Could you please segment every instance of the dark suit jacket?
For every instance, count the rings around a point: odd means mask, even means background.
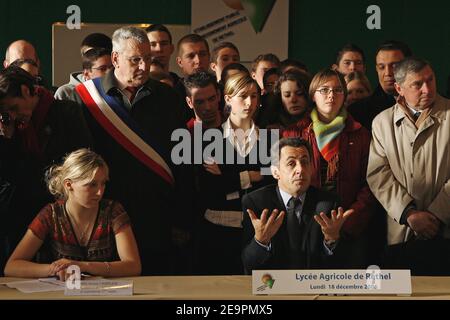
[[[24,234],[28,226],[42,207],[54,199],[49,192],[44,180],[46,170],[52,165],[60,162],[65,155],[83,147],[88,148],[92,146],[92,138],[83,117],[82,112],[77,104],[70,101],[62,101],[56,100],[51,103],[43,125],[37,133],[37,138],[42,150],[42,156],[40,157],[23,148],[23,138],[18,131],[11,139],[0,138],[0,216],[1,220],[0,235],[4,229],[5,234],[9,237],[10,247],[12,251]]]
[[[314,220],[313,215],[317,214],[323,211],[329,214],[331,210],[338,207],[338,203],[337,196],[327,192],[312,187],[308,188],[301,216],[304,225],[302,239],[302,248],[305,258],[302,265],[291,265],[289,255],[289,244],[286,221],[286,215],[282,225],[271,241],[271,252],[257,244],[254,238],[254,229],[246,209],[252,209],[258,217],[264,209],[269,209],[269,213],[274,209],[281,211],[286,211],[284,204],[278,189],[277,185],[269,185],[246,195],[243,199],[244,221],[243,220],[244,236],[244,248],[242,252],[242,256],[245,272],[250,275],[253,269],[305,269],[336,268],[340,267],[340,258],[343,254],[346,240],[341,237],[337,243],[332,256],[326,256],[323,241],[323,235],[319,224]]]
[[[357,122],[359,122],[367,129],[371,132],[372,122],[377,115],[388,108],[392,107],[396,102],[395,97],[384,92],[384,91],[379,84],[371,96],[356,102],[347,107],[348,111],[353,117]]]
[[[94,150],[101,155],[109,165],[110,182],[105,193],[105,197],[116,200],[123,204],[133,224],[133,230],[139,247],[143,269],[143,274],[162,274],[159,272],[169,272],[167,267],[159,264],[162,259],[156,259],[155,254],[159,257],[170,255],[171,245],[171,227],[189,215],[178,208],[181,202],[178,190],[173,188],[160,177],[133,156],[116,141],[97,121],[84,104],[75,90],[72,99],[81,105],[86,121],[94,139]],[[140,89],[133,101],[129,113],[136,122],[141,131],[154,140],[154,144],[172,170],[177,184],[178,180],[178,166],[172,165],[170,154],[174,144],[171,140],[172,133],[176,128],[181,128],[185,125],[179,115],[181,107],[181,100],[172,88],[155,80],[149,79]],[[118,88],[117,80],[114,75],[114,70],[110,70],[101,80],[101,85],[106,94],[114,99],[123,106],[129,104],[128,100]]]

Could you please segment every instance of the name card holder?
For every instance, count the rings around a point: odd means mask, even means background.
[[[376,295],[380,294],[411,295],[412,291],[410,270],[394,270],[366,269],[360,270],[355,269],[351,270],[254,270],[252,274],[252,289],[254,295],[287,294],[310,294],[314,295],[321,294],[358,295]]]
[[[66,286],[64,294],[68,296],[133,296],[133,281],[120,281],[104,279],[100,279],[98,280],[82,280],[79,287],[70,287]]]

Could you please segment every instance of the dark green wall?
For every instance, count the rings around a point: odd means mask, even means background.
[[[191,10],[191,2],[186,0],[124,0],[120,1],[92,0],[73,0],[49,1],[37,0],[33,1],[17,0],[1,0],[0,5],[0,49],[2,61],[4,57],[4,53],[8,44],[17,39],[26,39],[33,43],[37,49],[43,69],[42,73],[49,83],[51,82],[52,46],[52,38],[51,27],[54,22],[65,22],[69,16],[66,12],[68,6],[75,4],[81,8],[81,21],[88,23],[145,23],[190,24]]]
[[[307,63],[313,73],[332,62],[336,49],[346,42],[354,42],[364,49],[368,58],[368,73],[372,83],[376,83],[373,59],[374,51],[378,43],[387,39],[403,40],[411,46],[416,55],[426,58],[432,63],[437,74],[439,89],[444,91],[450,71],[450,2],[434,0],[410,0],[372,1],[364,0],[342,1],[317,1],[291,0],[289,16],[290,20],[290,37],[289,52],[291,57],[300,59]],[[83,22],[118,23],[134,23],[143,22],[177,24],[190,24],[190,0],[132,0],[119,2],[100,0],[79,0],[51,2],[39,0],[33,2],[21,0],[2,0],[0,4],[0,49],[2,53],[11,41],[21,38],[27,39],[36,45],[42,61],[44,77],[50,79],[51,72],[51,24],[60,21],[65,22],[67,18],[66,9],[71,3],[81,6]],[[382,29],[373,31],[366,29],[366,8],[372,4],[380,5],[382,12]]]
[[[424,58],[430,61],[434,67],[438,80],[438,87],[442,93],[446,91],[447,78],[450,74],[450,2],[433,0],[407,0],[375,1],[371,0],[335,1],[315,1],[291,0],[289,50],[291,56],[305,61],[313,72],[324,67],[335,58],[336,48],[347,42],[352,42],[364,49],[368,62],[368,74],[373,84],[377,82],[374,59],[375,50],[378,44],[385,40],[394,39],[406,42],[417,56]],[[366,26],[367,15],[366,10],[371,3],[381,7],[381,30],[368,30]]]

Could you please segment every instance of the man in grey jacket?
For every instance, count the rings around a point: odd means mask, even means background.
[[[83,71],[71,73],[69,83],[62,86],[58,89],[54,95],[55,99],[62,100],[70,100],[70,97],[72,97],[76,86],[84,81],[104,76],[108,70],[112,69],[113,66],[111,60],[111,53],[108,49],[102,48],[91,48],[82,54],[82,63]]]

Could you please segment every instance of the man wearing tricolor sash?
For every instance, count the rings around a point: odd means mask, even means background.
[[[142,262],[144,275],[170,274],[171,229],[178,220],[176,216],[179,212],[174,205],[177,201],[175,186],[175,173],[170,158],[172,131],[183,126],[180,116],[181,101],[172,88],[148,78],[151,59],[150,44],[145,31],[132,27],[125,27],[115,31],[113,35],[113,44],[112,61],[114,68],[103,77],[88,81],[77,86],[73,99],[82,105],[87,122],[94,138],[94,146],[96,151],[101,154],[110,165],[110,177],[109,196],[122,202],[131,218],[136,235]]]

